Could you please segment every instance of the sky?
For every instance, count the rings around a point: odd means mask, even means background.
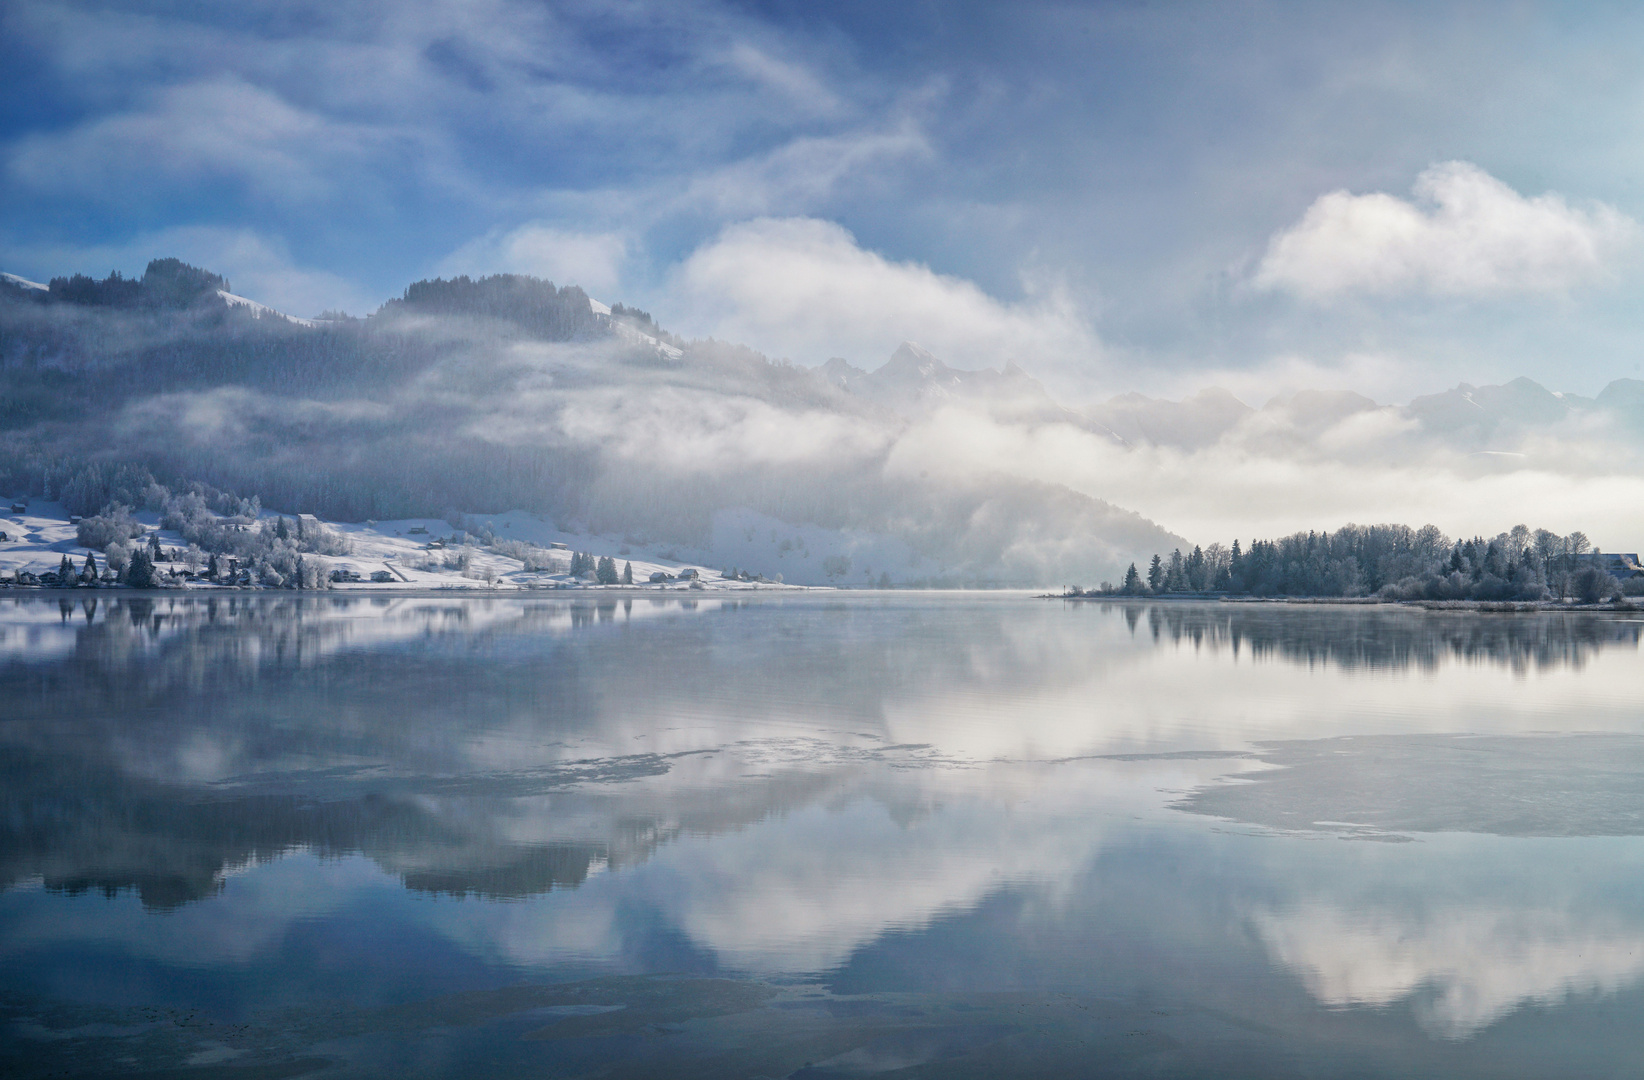
[[[70,272],[139,274],[149,258],[173,254],[228,275],[237,291],[296,314],[371,310],[419,277],[508,271],[534,274],[646,309],[675,333],[732,340],[808,366],[835,356],[875,368],[906,338],[963,368],[1019,364],[1072,404],[1133,390],[1173,397],[1220,384],[1253,404],[1299,388],[1354,389],[1390,403],[1457,385],[1530,377],[1556,390],[1593,394],[1615,377],[1644,377],[1637,337],[1644,305],[1644,9],[1622,4],[769,3],[446,0],[203,3],[0,0],[0,269],[39,280]]]

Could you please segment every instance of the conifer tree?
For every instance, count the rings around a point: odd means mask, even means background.
[[[88,551],[82,571],[81,576],[82,580],[94,584],[97,582],[99,573],[94,554]]]
[[[1166,590],[1173,592],[1180,592],[1187,591],[1188,585],[1186,577],[1184,557],[1179,548],[1174,550],[1169,562],[1165,576]]]
[[[58,585],[63,586],[70,586],[76,583],[76,576],[72,561],[68,555],[64,554],[61,559],[58,571]]]
[[[632,585],[634,582],[631,562],[625,562],[622,577],[622,585]]]
[[[1122,591],[1128,595],[1137,595],[1143,592],[1143,587],[1140,575],[1134,562],[1129,565],[1123,582]]]
[[[609,556],[599,557],[596,570],[597,581],[601,584],[610,585],[618,583],[619,577],[613,558]]]
[[[153,559],[149,551],[143,548],[138,548],[133,553],[125,574],[126,584],[133,588],[145,589],[154,587],[155,579]]]
[[[1152,559],[1147,576],[1148,588],[1154,592],[1160,592],[1163,585],[1165,573],[1161,556],[1156,552]]]

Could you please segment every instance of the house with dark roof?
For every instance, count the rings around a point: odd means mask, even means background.
[[[1623,581],[1644,575],[1644,565],[1640,564],[1639,556],[1635,553],[1601,553],[1595,557],[1602,568],[1612,576]]]

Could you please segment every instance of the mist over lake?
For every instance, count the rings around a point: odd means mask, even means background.
[[[531,598],[108,595],[0,601],[0,801],[1,1062],[12,1076],[194,1068],[290,1075],[908,1075],[1610,1075],[1640,1055],[1644,927],[1632,899],[1644,878],[1644,733],[1637,710],[1640,622],[1625,613],[1508,613],[1192,602],[1063,603],[1004,593]]]

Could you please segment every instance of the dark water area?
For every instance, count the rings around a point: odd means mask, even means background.
[[[0,598],[0,1076],[425,1077],[1588,1077],[1634,1075],[1644,1056],[1644,695],[1637,617],[1602,613],[1483,613],[1270,605],[1061,603],[1018,596],[881,594],[678,598],[133,598]]]

